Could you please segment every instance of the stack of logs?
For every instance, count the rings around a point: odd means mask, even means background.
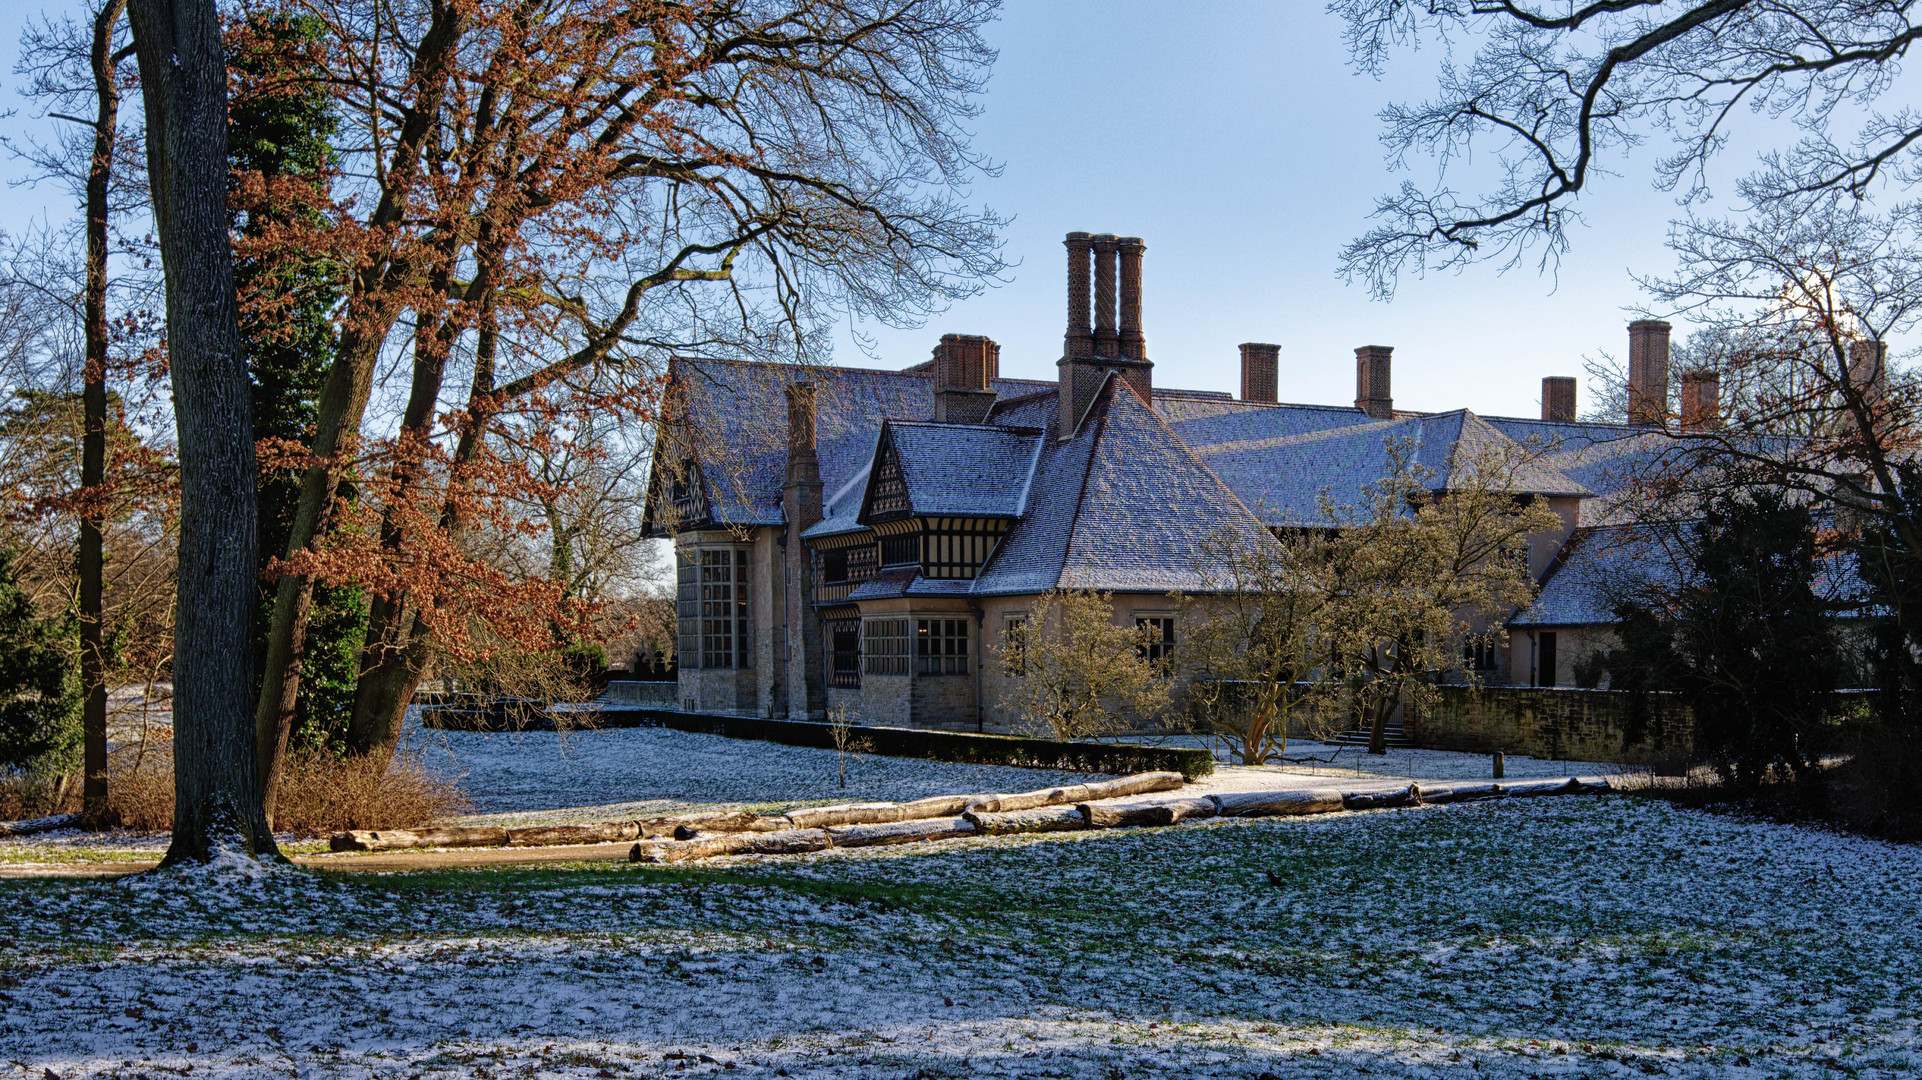
[[[524,828],[473,827],[345,832],[331,838],[334,851],[381,851],[421,847],[535,846],[636,841],[628,856],[632,862],[666,863],[737,854],[775,855],[966,837],[1163,825],[1204,818],[1290,816],[1447,802],[1605,790],[1607,785],[1572,779],[1423,788],[1415,784],[1388,791],[1343,792],[1331,788],[1236,792],[1205,796],[1170,795],[1124,802],[1110,800],[1179,790],[1185,781],[1177,772],[1153,772],[1107,781],[1021,793],[943,796],[902,803],[869,803],[798,809],[776,817],[730,811],[581,826],[543,826]]]

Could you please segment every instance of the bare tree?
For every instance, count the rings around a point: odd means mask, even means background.
[[[1058,591],[1042,595],[1033,606],[1026,621],[1013,625],[996,649],[1005,672],[1017,678],[1010,699],[1027,731],[1053,738],[1073,740],[1118,734],[1157,720],[1169,704],[1172,681],[1163,663],[1149,658],[1147,650],[1161,640],[1151,629],[1116,623],[1111,595],[1086,591]]]
[[[1327,529],[1299,529],[1271,543],[1250,543],[1238,531],[1226,530],[1203,541],[1194,558],[1207,592],[1183,598],[1184,652],[1196,677],[1188,690],[1203,728],[1222,739],[1244,764],[1259,765],[1285,753],[1291,723],[1311,712],[1331,694],[1330,670],[1337,638],[1328,622],[1330,599],[1323,576],[1336,543]]]
[[[174,666],[175,809],[172,841],[162,865],[209,861],[223,851],[278,857],[264,813],[252,719],[253,639],[257,472],[249,408],[249,384],[240,335],[227,207],[226,78],[219,17],[213,0],[128,0],[145,107],[148,172],[166,282],[168,349],[175,402],[182,492]]]
[[[1370,732],[1369,753],[1385,753],[1387,721],[1397,707],[1419,706],[1431,685],[1444,676],[1473,677],[1464,664],[1463,643],[1516,609],[1532,604],[1536,587],[1525,557],[1530,536],[1559,529],[1562,523],[1541,498],[1528,496],[1521,480],[1536,451],[1510,443],[1471,445],[1465,440],[1451,449],[1447,476],[1438,476],[1413,460],[1413,445],[1401,440],[1389,443],[1393,471],[1368,487],[1360,504],[1351,508],[1324,502],[1324,516],[1338,536],[1321,565],[1321,587],[1328,597],[1323,620],[1333,640],[1334,668],[1355,683]]]
[[[1398,48],[1440,43],[1449,49],[1432,99],[1385,109],[1385,141],[1394,160],[1431,156],[1439,167],[1432,185],[1405,184],[1377,204],[1379,224],[1343,251],[1343,271],[1385,297],[1400,274],[1493,259],[1513,266],[1536,252],[1546,268],[1565,250],[1578,196],[1634,148],[1658,133],[1673,139],[1655,172],[1655,183],[1691,198],[1707,194],[1707,166],[1729,140],[1731,119],[1756,111],[1788,126],[1748,195],[1766,201],[1826,190],[1861,197],[1882,182],[1906,187],[1921,177],[1922,114],[1906,105],[1901,63],[1922,32],[1910,5],[1847,0],[1426,0],[1336,0],[1354,62],[1362,70],[1379,74]],[[1459,190],[1451,174],[1474,159],[1469,191]]]

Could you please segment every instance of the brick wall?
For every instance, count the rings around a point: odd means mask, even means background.
[[[1685,706],[1668,694],[1651,694],[1645,699],[1638,722],[1633,694],[1617,691],[1550,688],[1445,686],[1436,688],[1432,699],[1405,721],[1409,737],[1424,748],[1487,752],[1498,750],[1541,758],[1634,763],[1672,754],[1688,755],[1693,749],[1692,721]]]

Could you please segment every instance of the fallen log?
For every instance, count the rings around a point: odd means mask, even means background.
[[[774,832],[794,827],[785,818],[764,816],[744,811],[713,811],[642,820],[639,824],[642,838],[675,836],[677,830],[683,829],[704,833],[745,832]]]
[[[1339,791],[1323,789],[1293,789],[1289,790],[1241,792],[1210,796],[1221,816],[1287,816],[1315,814],[1343,810],[1343,797]]]
[[[1506,785],[1497,783],[1485,783],[1487,784],[1453,785],[1446,800],[1434,800],[1435,801],[1461,802],[1486,800],[1504,797],[1507,793]],[[1424,801],[1431,801],[1424,795]]]
[[[1524,781],[1503,785],[1509,797],[1533,797],[1576,793],[1583,789],[1582,782],[1573,778]]]
[[[508,830],[500,827],[482,826],[449,826],[411,830],[394,829],[384,830],[352,830],[336,834],[330,840],[330,850],[337,852],[350,851],[385,851],[431,847],[471,847],[504,846],[509,842]]]
[[[904,803],[880,803],[852,804],[801,809],[789,811],[785,816],[795,827],[810,828],[864,824],[882,824],[925,819],[954,817],[964,812],[975,795],[933,797]]]
[[[1080,806],[1039,807],[1038,808],[1004,813],[970,810],[961,816],[973,824],[981,835],[1005,835],[1077,830],[1089,828],[1089,823]]]
[[[1012,794],[993,794],[976,796],[968,803],[968,809],[982,812],[1003,813],[1048,806],[1095,801],[1130,795],[1179,789],[1185,782],[1181,774],[1174,772],[1150,772],[1100,782]]]
[[[1082,803],[1077,806],[1093,828],[1106,828],[1167,826],[1189,819],[1216,816],[1216,804],[1207,797],[1187,798],[1123,803]]]
[[[862,847],[948,839],[974,835],[976,831],[975,825],[964,817],[953,817],[879,824],[861,824],[830,827],[825,831],[834,847]]]
[[[642,835],[640,822],[610,822],[588,825],[537,826],[507,829],[507,842],[514,846],[552,846],[608,843],[638,839]]]
[[[1388,792],[1366,792],[1344,793],[1342,799],[1344,809],[1357,810],[1403,807],[1421,804],[1424,800],[1423,792],[1417,784],[1410,784],[1406,788]]]
[[[60,814],[32,819],[0,822],[0,837],[28,835],[79,826],[81,819],[80,814]]]
[[[638,863],[671,863],[725,855],[746,854],[785,855],[823,850],[831,845],[826,832],[818,829],[789,829],[770,832],[730,833],[698,837],[686,840],[641,840],[629,852],[628,861]]]

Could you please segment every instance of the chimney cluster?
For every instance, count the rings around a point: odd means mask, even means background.
[[[1278,356],[1281,345],[1266,343],[1244,343],[1239,346],[1241,361],[1241,400],[1251,402],[1276,403],[1278,399]]]
[[[934,420],[949,423],[978,424],[985,420],[997,397],[992,383],[998,378],[999,345],[990,338],[971,335],[945,334],[934,349],[932,362],[935,392]]]
[[[1357,386],[1355,407],[1371,417],[1378,419],[1393,419],[1393,409],[1391,387],[1391,363],[1392,347],[1371,345],[1357,348],[1355,352],[1357,364]]]
[[[1072,437],[1086,408],[1108,372],[1117,372],[1146,400],[1151,400],[1152,381],[1142,324],[1142,259],[1146,246],[1140,238],[1071,231],[1064,241],[1068,258],[1067,325],[1061,362],[1059,434],[1063,438]]]

